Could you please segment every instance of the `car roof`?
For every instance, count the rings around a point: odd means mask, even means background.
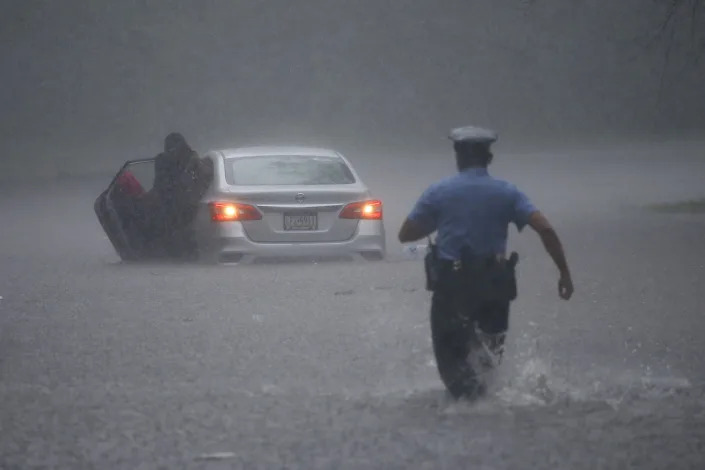
[[[342,157],[337,151],[327,148],[300,146],[251,146],[249,147],[243,147],[224,149],[219,151],[224,158],[233,158],[259,156],[306,156],[329,157]]]

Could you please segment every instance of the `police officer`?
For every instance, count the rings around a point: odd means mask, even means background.
[[[413,242],[437,232],[434,249],[435,258],[432,269],[436,269],[437,283],[432,289],[431,328],[440,375],[453,396],[466,394],[459,374],[473,373],[467,370],[463,371],[459,361],[464,361],[467,354],[467,322],[459,325],[456,313],[464,310],[465,320],[475,322],[490,348],[501,359],[505,335],[508,328],[509,304],[516,296],[515,259],[508,263],[506,252],[509,223],[514,223],[520,233],[527,224],[538,234],[559,271],[558,291],[561,298],[567,300],[572,296],[573,286],[570,273],[559,238],[547,219],[515,185],[492,177],[487,170],[493,156],[490,147],[499,138],[494,131],[470,126],[452,130],[449,137],[454,144],[458,173],[432,185],[425,190],[402,225],[398,237],[401,243]]]

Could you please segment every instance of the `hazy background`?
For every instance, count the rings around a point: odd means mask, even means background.
[[[657,139],[696,135],[705,128],[705,60],[696,61],[697,45],[702,43],[703,28],[691,30],[692,15],[703,24],[705,9],[681,8],[664,36],[652,43],[667,12],[663,2],[642,0],[430,1],[379,0],[155,1],[60,1],[18,0],[3,2],[0,18],[0,115],[1,179],[112,170],[124,159],[156,155],[167,132],[179,129],[201,153],[214,147],[269,142],[294,142],[330,145],[355,154],[378,155],[448,151],[446,137],[449,127],[471,123],[498,128],[504,150],[569,144],[582,145],[615,139]],[[675,41],[668,55],[667,42],[670,37]]]
[[[303,468],[307,469],[486,468],[505,469],[704,468],[705,416],[704,214],[656,213],[643,205],[705,196],[705,55],[695,60],[705,44],[705,0],[307,0],[269,1],[4,0],[0,5],[0,389],[0,468],[215,468]],[[376,198],[383,200],[388,257],[379,263],[311,263],[222,267],[164,263],[121,263],[95,215],[93,203],[123,160],[156,155],[167,132],[180,129],[200,153],[222,146],[275,142],[327,144],[345,151]],[[448,402],[439,380],[428,327],[429,292],[425,291],[422,260],[404,261],[396,233],[413,204],[428,185],[455,171],[447,134],[451,127],[466,124],[493,126],[501,133],[491,173],[518,185],[550,219],[565,246],[576,289],[569,303],[556,297],[556,269],[536,234],[510,230],[509,246],[520,254],[517,301],[513,304],[505,360],[486,400],[471,404]],[[200,462],[201,454],[232,452],[225,462]],[[54,182],[9,184],[39,175]],[[673,1],[682,6],[662,30]]]

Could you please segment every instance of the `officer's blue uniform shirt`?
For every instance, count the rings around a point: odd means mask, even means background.
[[[506,254],[509,223],[514,223],[519,231],[525,227],[532,212],[537,210],[528,197],[514,185],[490,176],[486,168],[470,168],[430,186],[422,195],[407,218],[432,232],[437,231],[436,241],[439,257],[443,259],[459,259],[462,247],[466,246],[479,255]]]

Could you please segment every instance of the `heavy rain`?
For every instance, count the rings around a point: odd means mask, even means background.
[[[4,2],[0,19],[0,220],[0,468],[125,469],[190,468],[410,469],[703,468],[705,445],[705,217],[705,4],[699,0],[573,0],[439,1],[364,0],[109,2],[19,0]],[[340,151],[383,208],[385,254],[382,260],[294,259],[283,262],[203,263],[186,260],[123,261],[96,214],[95,204],[126,161],[155,158],[169,133],[180,131],[197,154],[242,147],[303,146]],[[576,290],[569,302],[557,296],[558,272],[534,231],[510,229],[509,248],[519,253],[518,297],[512,304],[504,360],[493,373],[486,394],[474,400],[453,400],[438,375],[429,328],[430,293],[425,289],[422,240],[407,246],[397,240],[400,226],[426,187],[457,172],[449,130],[471,124],[498,132],[490,174],[517,185],[550,220],[563,242]]]

